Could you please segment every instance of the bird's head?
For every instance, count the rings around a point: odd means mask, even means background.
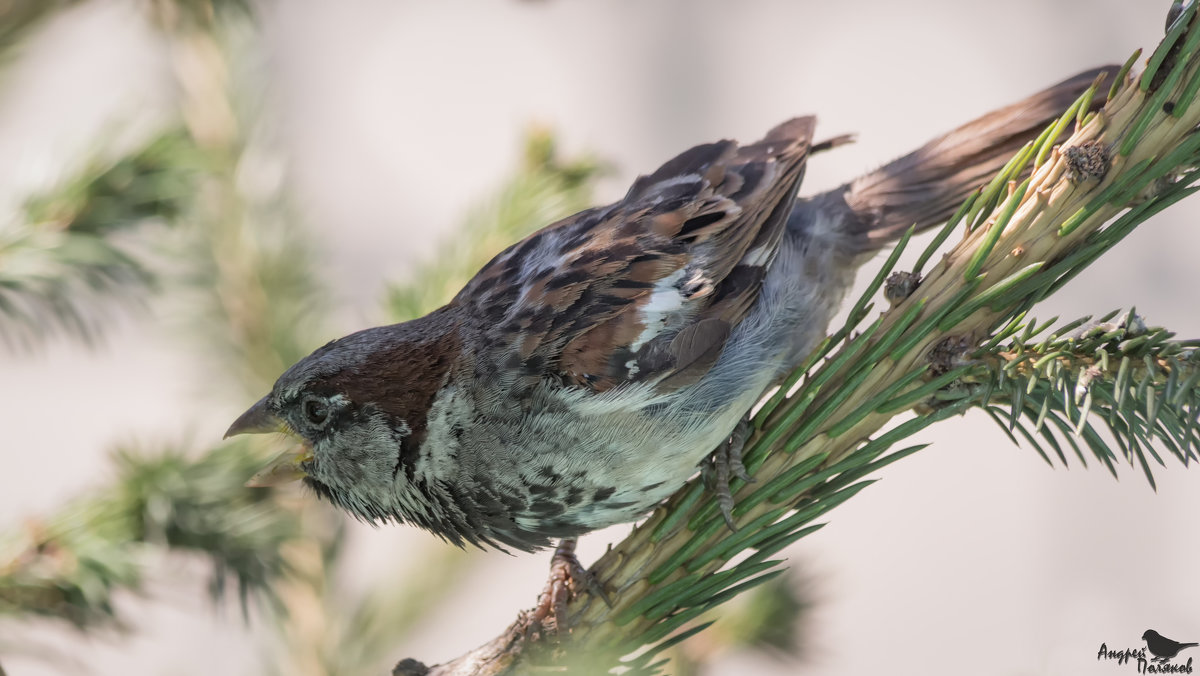
[[[411,496],[411,483],[426,429],[427,414],[458,353],[452,331],[433,336],[435,314],[411,322],[364,330],[331,342],[293,365],[277,380],[270,392],[247,410],[230,427],[225,437],[249,433],[282,432],[298,439],[298,447],[282,455],[252,478],[250,485],[268,486],[299,479],[330,501],[362,519],[374,522],[412,518],[405,504]]]
[[[1156,631],[1152,630],[1146,630],[1142,636],[1142,640],[1150,640],[1154,638],[1159,638],[1160,636]]]

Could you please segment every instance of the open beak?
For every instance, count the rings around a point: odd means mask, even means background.
[[[301,480],[306,474],[302,468],[302,464],[311,461],[313,457],[311,449],[302,444],[298,449],[290,449],[282,453],[250,478],[245,485],[249,487],[270,487]]]
[[[302,444],[296,449],[291,449],[281,454],[253,476],[245,485],[252,487],[268,487],[299,480],[305,476],[305,472],[301,469],[301,465],[312,460],[312,451],[306,444]],[[257,402],[235,420],[225,434],[225,438],[242,434],[253,434],[279,432],[291,434],[290,428],[269,409],[266,396]]]

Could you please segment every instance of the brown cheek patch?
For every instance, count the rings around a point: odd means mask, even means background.
[[[457,331],[452,330],[440,335],[411,341],[401,341],[394,346],[378,350],[363,364],[328,383],[337,391],[344,392],[352,402],[360,406],[372,405],[398,421],[402,420],[411,428],[408,447],[416,450],[423,443],[427,430],[427,414],[436,395],[446,381],[460,353],[461,341]]]

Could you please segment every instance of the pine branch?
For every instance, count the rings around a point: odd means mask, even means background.
[[[19,219],[0,229],[0,337],[11,344],[29,345],[58,330],[88,341],[102,328],[105,305],[134,303],[154,284],[156,277],[139,252],[131,251],[129,244],[136,229],[152,223],[177,224],[181,215],[189,211],[200,160],[181,133],[170,130],[113,162],[94,161],[54,191],[29,198]]]
[[[147,566],[162,547],[207,556],[214,566],[208,589],[215,599],[223,596],[232,581],[244,609],[254,594],[272,600],[275,581],[290,571],[285,556],[288,544],[300,540],[302,531],[296,511],[278,502],[276,491],[248,489],[244,484],[262,462],[262,455],[251,453],[245,443],[228,443],[196,457],[179,449],[168,449],[154,456],[120,448],[114,455],[119,476],[114,486],[73,504],[44,521],[30,521],[23,531],[7,535],[0,547],[0,599],[0,615],[19,616],[36,615],[65,621],[82,630],[125,626],[112,600],[118,589],[139,590],[147,575]]]
[[[1010,434],[1015,430],[1051,465],[1054,458],[1066,466],[1065,443],[1083,465],[1088,463],[1077,439],[1082,440],[1095,458],[1116,477],[1118,457],[1094,426],[1102,422],[1124,460],[1142,471],[1152,487],[1155,483],[1150,458],[1160,467],[1166,466],[1154,445],[1164,447],[1184,466],[1198,460],[1195,449],[1200,448],[1200,387],[1200,341],[1174,341],[1172,333],[1160,328],[1149,328],[1132,310],[1118,322],[1112,322],[1116,311],[1091,324],[1088,317],[1059,328],[1039,342],[1033,341],[1049,324],[1035,327],[1036,322],[1011,326],[1012,340],[1008,345],[986,346],[979,355],[982,379],[963,377],[957,390],[938,393],[940,402],[970,397]],[[1053,452],[1053,458],[1038,441],[1039,437]]]
[[[223,363],[237,374],[255,373],[252,364],[297,359],[311,346],[301,344],[301,319],[319,312],[317,289],[306,267],[307,241],[281,222],[278,204],[247,200],[234,179],[245,153],[231,105],[222,94],[227,64],[214,32],[223,30],[214,11],[245,9],[245,2],[163,2],[153,4],[159,18],[187,27],[172,54],[189,62],[180,69],[184,124],[115,162],[91,165],[57,191],[28,201],[23,219],[0,248],[0,271],[8,275],[9,309],[44,309],[42,314],[82,333],[99,291],[126,301],[153,283],[178,293],[185,287],[215,296],[204,328],[228,327],[242,360],[224,358]],[[209,590],[217,601],[233,586],[244,610],[253,599],[263,600],[276,618],[286,616],[282,591],[302,584],[304,554],[315,541],[336,549],[337,533],[326,535],[308,511],[272,492],[243,485],[264,459],[264,448],[236,441],[196,455],[171,447],[147,454],[116,451],[117,483],[19,532],[5,535],[0,567],[0,614],[24,618],[39,616],[66,621],[82,631],[125,625],[112,597],[119,591],[138,591],[166,550],[205,554],[214,565]],[[139,223],[172,223],[175,240],[188,240],[188,253],[167,261],[154,257],[171,238],[148,242]],[[273,297],[265,311],[220,305],[223,298]],[[205,339],[204,331],[190,331],[189,336]]]
[[[1193,343],[1171,343],[1165,331],[1133,335],[1128,329],[1046,342],[1032,365],[1028,351],[1004,360],[996,345],[1025,329],[1024,345],[1038,330],[1021,322],[1030,306],[1053,292],[1157,212],[1194,192],[1200,160],[1200,106],[1193,103],[1200,85],[1200,31],[1194,2],[1178,16],[1142,74],[1131,79],[1121,72],[1102,111],[1088,113],[1095,86],[1035,141],[1027,144],[989,184],[970,198],[921,257],[911,283],[892,286],[893,308],[868,323],[869,300],[882,289],[908,239],[902,240],[843,328],[824,343],[756,415],[744,460],[757,482],[734,481],[736,533],[726,529],[713,495],[694,479],[590,567],[612,604],[583,589],[568,605],[572,630],[559,641],[532,642],[510,629],[485,646],[432,670],[410,659],[397,667],[397,673],[500,674],[555,667],[587,674],[619,665],[629,673],[658,673],[661,653],[707,627],[696,620],[726,601],[779,575],[779,551],[821,527],[820,518],[870,484],[869,474],[924,447],[893,448],[923,428],[975,406],[991,407],[1003,373],[1015,399],[1014,374],[1025,375],[1026,399],[1013,410],[1062,405],[1061,414],[1045,414],[1051,425],[1074,423],[1098,457],[1113,458],[1080,411],[1091,393],[1091,413],[1111,415],[1113,432],[1130,447],[1123,455],[1146,469],[1149,437],[1156,434],[1183,464],[1193,460],[1196,385]],[[962,229],[964,239],[942,256],[923,279],[918,276],[951,232]],[[1066,348],[1070,340],[1102,364],[1097,370],[1072,361]],[[882,433],[883,426],[915,407],[919,414]],[[1062,145],[1052,145],[1059,132],[1074,125],[1075,132]],[[1131,386],[1134,360],[1145,366]],[[1079,387],[1081,366],[1090,380]],[[1110,393],[1110,407],[1097,406]]]

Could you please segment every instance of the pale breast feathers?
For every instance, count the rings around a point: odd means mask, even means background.
[[[733,140],[701,145],[684,152],[649,175],[637,179],[624,199],[610,206],[591,209],[544,228],[498,255],[462,290],[453,303],[466,307],[488,340],[511,346],[515,362],[504,367],[554,375],[573,385],[603,391],[630,381],[652,382],[661,389],[674,389],[696,381],[714,364],[735,325],[742,320],[757,297],[763,277],[778,248],[811,145],[814,118],[804,117],[782,123],[756,144],[739,147]]]

